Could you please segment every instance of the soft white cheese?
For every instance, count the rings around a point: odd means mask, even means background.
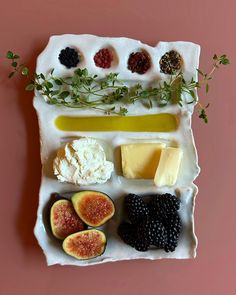
[[[103,148],[95,139],[89,138],[81,138],[81,139],[72,141],[71,143],[67,143],[63,149],[58,149],[57,156],[54,160],[53,167],[54,173],[57,177],[59,181],[63,182],[67,182],[80,185],[86,185],[98,183],[104,183],[110,178],[112,173],[114,169],[114,166],[112,162],[106,160],[106,156]]]

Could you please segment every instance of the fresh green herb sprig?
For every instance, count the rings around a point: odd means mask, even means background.
[[[30,77],[28,68],[22,64],[18,64],[19,55],[8,50],[7,58],[11,60],[11,65],[13,70],[9,75],[9,79],[17,72],[28,77],[30,81],[26,87],[26,91],[31,91],[36,90],[46,98],[47,103],[72,108],[89,108],[99,110],[109,114],[126,115],[128,111],[125,105],[133,104],[137,101],[142,101],[151,108],[154,103],[159,106],[163,107],[169,104],[177,104],[181,106],[185,103],[190,104],[194,103],[198,105],[199,118],[203,119],[206,124],[208,121],[206,109],[210,105],[202,106],[196,95],[196,89],[204,86],[207,94],[209,90],[209,80],[211,80],[215,71],[221,65],[225,65],[229,64],[229,58],[225,55],[217,56],[213,55],[213,66],[211,71],[207,75],[197,68],[197,70],[202,79],[196,82],[193,78],[189,81],[185,80],[182,71],[178,72],[171,76],[170,80],[162,82],[156,87],[143,88],[142,84],[137,84],[131,87],[125,86],[123,82],[118,79],[118,73],[109,73],[104,79],[98,79],[97,75],[89,75],[87,69],[76,69],[72,76],[64,77],[56,77],[53,69],[47,77],[42,74],[35,73],[32,78]],[[183,101],[184,94],[188,94],[192,99],[187,102]],[[122,103],[122,105],[117,109],[116,103]]]
[[[13,71],[9,73],[8,77],[11,78],[15,75],[16,72],[20,72],[23,76],[27,76],[29,75],[29,71],[27,67],[23,64],[19,64],[18,61],[18,60],[20,57],[19,55],[12,53],[14,52],[8,51],[6,55],[6,56],[10,61],[11,59],[11,65],[13,69]]]
[[[220,56],[218,56],[215,54],[214,53],[213,60],[213,65],[211,70],[209,73],[205,73],[199,69],[197,69],[198,72],[201,78],[196,84],[196,88],[200,88],[205,86],[205,92],[208,93],[209,91],[209,81],[212,80],[214,72],[221,66],[219,65],[226,65],[230,64],[230,61],[228,57],[224,54]],[[203,119],[206,124],[208,122],[208,118],[206,110],[209,106],[210,105],[209,102],[206,106],[202,106],[202,105],[198,100],[199,111],[198,109],[199,114],[199,118]]]

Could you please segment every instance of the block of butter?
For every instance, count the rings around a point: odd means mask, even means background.
[[[122,166],[123,176],[130,179],[153,179],[155,175],[156,169],[158,166],[162,149],[166,147],[165,143],[139,143],[135,144],[125,144],[121,145],[121,154]]]
[[[161,151],[161,154],[159,164],[157,167],[154,179],[154,182],[157,187],[166,186],[171,186],[175,184],[177,179],[178,174],[181,161],[182,157],[182,150],[180,148],[168,147]]]

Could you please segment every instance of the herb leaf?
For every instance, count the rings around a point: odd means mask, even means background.
[[[27,67],[23,67],[21,70],[22,75],[24,76],[28,76],[29,72],[28,68]]]
[[[10,74],[9,72],[8,78],[14,77],[12,76],[16,73],[15,72],[11,72]]]
[[[14,55],[12,51],[8,51],[6,55],[7,59],[14,59]]]
[[[33,91],[35,86],[35,85],[31,83],[29,84],[25,87],[26,92],[27,91]]]

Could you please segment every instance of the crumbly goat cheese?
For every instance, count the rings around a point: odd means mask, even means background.
[[[59,181],[63,182],[67,182],[80,185],[86,185],[98,183],[104,183],[110,178],[112,173],[114,169],[114,166],[112,162],[106,160],[106,156],[103,148],[95,139],[89,138],[81,138],[81,139],[72,141],[71,143],[67,143],[65,147],[57,151],[57,156],[54,160],[53,167],[54,173],[57,177]]]

